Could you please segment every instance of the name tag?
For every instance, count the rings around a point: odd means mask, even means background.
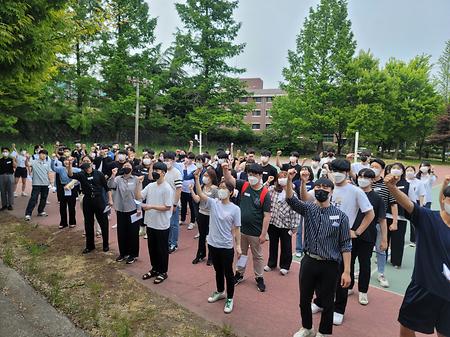
[[[250,197],[250,194],[248,193],[244,193],[244,196]]]
[[[269,173],[267,172],[263,172],[263,174],[267,175]]]
[[[381,188],[379,187],[377,187],[372,190],[376,191],[381,191]]]
[[[337,222],[333,222],[332,225],[334,227],[339,227],[339,223]]]
[[[404,189],[404,186],[398,186],[398,189]]]
[[[11,164],[13,162],[11,161],[7,161],[6,164]]]
[[[87,180],[93,180],[93,177],[88,177]]]
[[[332,220],[339,220],[340,218],[340,216],[338,215],[333,215],[335,216],[330,216],[329,219]]]

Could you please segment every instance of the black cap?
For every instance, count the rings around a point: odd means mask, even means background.
[[[167,172],[167,165],[165,163],[161,162],[156,162],[153,166],[153,170],[163,170],[161,171]]]
[[[450,197],[450,186],[447,186],[443,191],[444,198],[445,197]]]
[[[256,163],[254,163],[249,166],[247,171],[248,173],[261,174],[263,173],[263,169],[262,166]]]
[[[322,177],[315,181],[314,184],[316,186],[321,185],[329,187],[332,189],[334,189],[334,185],[332,181],[330,179],[323,177]]]

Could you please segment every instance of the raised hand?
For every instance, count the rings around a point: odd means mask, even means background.
[[[281,156],[282,155],[282,151],[280,150],[279,149],[276,153],[277,156]]]
[[[301,178],[302,182],[306,182],[305,183],[309,181],[310,175],[309,171],[305,170],[301,171]]]
[[[290,180],[294,180],[293,179],[297,173],[298,172],[294,169],[296,168],[292,168],[288,170],[288,177]]]
[[[388,174],[384,179],[384,183],[385,181],[386,186],[396,186],[397,182],[399,181],[400,177],[392,176],[394,175]]]
[[[118,171],[118,168],[113,168],[111,172],[112,172],[112,176],[116,176]]]

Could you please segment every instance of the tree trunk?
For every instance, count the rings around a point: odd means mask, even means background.
[[[317,153],[319,153],[323,152],[323,139],[321,139],[317,141],[316,150]]]
[[[341,154],[342,146],[343,146],[342,141],[342,134],[338,133],[335,134],[337,141],[337,155],[340,155]]]
[[[419,143],[419,160],[422,160],[423,154],[424,139],[421,139]]]
[[[395,147],[395,160],[398,160],[399,151],[400,147],[400,143],[401,142],[397,141]]]
[[[442,162],[446,162],[446,156],[447,148],[447,144],[445,141],[442,146],[442,156],[441,158]]]

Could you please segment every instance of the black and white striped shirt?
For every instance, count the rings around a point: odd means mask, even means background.
[[[347,215],[333,205],[322,209],[318,204],[310,202],[305,202],[301,201],[296,198],[285,199],[292,209],[304,216],[304,251],[313,254],[317,255],[326,260],[330,260],[340,262],[342,259],[342,252],[351,252],[352,245],[351,242],[349,222]]]
[[[372,184],[372,188],[382,199],[384,203],[385,209],[385,211],[388,211],[391,205],[396,203],[395,199],[390,192],[384,182],[383,178],[380,178],[380,179]]]

